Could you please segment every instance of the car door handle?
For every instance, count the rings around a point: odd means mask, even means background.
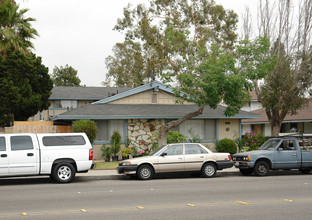
[[[177,158],[180,159],[182,160],[182,158]]]
[[[200,158],[204,158],[204,156],[200,156]]]
[[[7,154],[1,154],[1,158],[3,158],[7,157]]]
[[[292,154],[293,156],[297,156],[297,154]]]
[[[26,155],[30,157],[35,155],[32,153],[29,153]]]

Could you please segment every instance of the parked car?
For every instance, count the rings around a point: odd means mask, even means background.
[[[258,176],[265,176],[269,174],[269,170],[274,170],[283,169],[287,170],[294,169],[299,169],[301,172],[306,174],[310,172],[312,168],[312,135],[293,135],[291,136],[285,136],[273,138],[268,139],[258,150],[234,154],[233,159],[235,167],[239,168],[240,172],[244,175],[250,175],[254,172]]]
[[[178,143],[176,144],[169,144],[161,147],[155,152],[149,156],[135,158],[121,161],[116,169],[119,174],[135,175],[142,180],[147,180],[152,178],[155,173],[187,172],[201,173],[205,177],[212,177],[216,175],[217,170],[220,170],[234,166],[232,161],[229,153],[214,153],[199,143]]]
[[[9,177],[41,175],[49,175],[53,181],[61,183],[70,183],[74,178],[76,172],[88,172],[88,170],[94,166],[92,162],[93,156],[93,150],[89,140],[85,133],[65,133],[43,134],[19,133],[17,134],[0,134],[0,177]]]

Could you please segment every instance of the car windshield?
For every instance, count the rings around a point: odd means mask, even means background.
[[[272,140],[268,140],[258,149],[261,150],[271,150],[275,149],[275,148],[278,144],[280,141],[280,139],[270,139]]]
[[[155,149],[157,150],[151,153],[150,152],[150,156],[159,156],[159,155],[163,148],[164,148],[169,145],[166,145],[162,146],[157,149]]]

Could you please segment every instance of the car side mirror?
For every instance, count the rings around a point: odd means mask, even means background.
[[[160,156],[164,157],[165,156],[168,154],[164,152],[164,154],[163,152]]]
[[[281,148],[278,148],[279,153],[280,152],[283,151],[283,148],[279,147]]]

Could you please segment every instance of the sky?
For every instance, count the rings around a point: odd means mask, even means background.
[[[16,0],[17,4],[22,8],[28,8],[27,17],[35,18],[37,20],[31,24],[39,33],[39,37],[32,41],[35,48],[34,53],[38,56],[42,57],[42,63],[49,68],[49,73],[52,74],[53,68],[68,65],[78,71],[78,76],[81,81],[81,85],[92,86],[102,86],[101,82],[105,80],[105,75],[107,71],[105,64],[105,58],[112,54],[113,46],[118,42],[122,42],[124,37],[121,33],[112,30],[118,19],[123,17],[123,8],[129,4],[136,5],[145,0],[48,0]],[[254,11],[257,4],[257,0],[214,0],[219,4],[223,5],[224,9],[232,9],[240,16],[243,12],[246,4]]]

